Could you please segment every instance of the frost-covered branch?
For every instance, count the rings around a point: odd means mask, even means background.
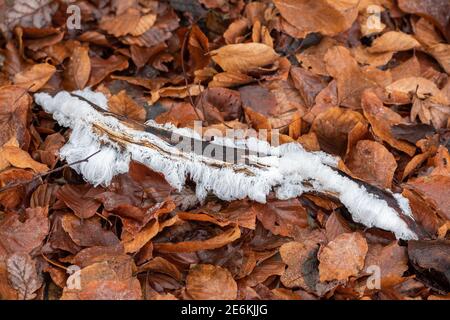
[[[267,142],[253,138],[234,140],[227,138],[218,138],[211,142],[203,140],[199,134],[187,128],[177,128],[169,124],[161,125],[149,120],[145,125],[137,125],[109,112],[106,97],[101,93],[86,90],[73,93],[61,92],[54,97],[44,93],[35,94],[35,100],[63,126],[73,128],[69,141],[60,151],[60,156],[71,163],[81,160],[100,149],[101,151],[86,162],[78,163],[72,167],[83,175],[84,179],[94,185],[109,185],[114,176],[128,171],[129,163],[132,159],[138,161],[163,174],[168,182],[176,189],[181,190],[188,179],[195,181],[197,197],[203,201],[209,192],[226,201],[248,198],[258,202],[265,202],[269,192],[274,191],[278,199],[293,198],[307,192],[317,192],[335,196],[345,205],[355,221],[363,224],[368,227],[376,227],[393,232],[399,239],[417,239],[418,235],[408,202],[402,195],[379,189],[349,177],[337,169],[338,159],[323,152],[307,152],[298,143],[290,143],[276,147],[270,146]]]

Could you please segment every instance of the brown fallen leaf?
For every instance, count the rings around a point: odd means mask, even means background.
[[[391,132],[391,127],[404,122],[401,116],[383,105],[382,101],[378,98],[376,94],[368,90],[364,92],[362,99],[362,105],[365,116],[370,123],[374,134],[393,147],[404,152],[410,156],[415,155],[416,148],[412,145],[404,141],[395,139]]]
[[[212,73],[213,79],[210,83],[209,81],[208,87],[212,88],[213,87],[222,87],[229,88],[250,83],[255,81],[254,77],[238,72],[225,72],[217,73]]]
[[[288,200],[281,201],[277,200],[269,201],[265,204],[255,203],[252,208],[256,213],[257,219],[262,223],[265,228],[269,230],[274,234],[283,236],[296,237],[302,228],[306,228],[308,225],[307,216],[307,212],[298,199],[294,199]]]
[[[127,57],[120,55],[112,55],[106,59],[103,59],[99,57],[92,57],[90,60],[91,70],[89,78],[88,86],[93,86],[99,83],[110,74],[116,71],[120,71],[126,69],[129,65]]]
[[[0,185],[4,187],[5,186],[17,183],[23,183],[23,185],[20,185],[14,188],[11,188],[0,193],[0,204],[4,206],[6,209],[10,209],[15,208],[21,205],[27,196],[25,187],[28,182],[32,180],[35,175],[29,170],[12,168],[8,168],[0,172]]]
[[[386,65],[392,58],[394,54],[394,51],[381,52],[373,53],[369,51],[371,47],[367,48],[362,46],[359,46],[352,49],[352,53],[357,61],[361,64],[365,64],[374,67],[378,67]]]
[[[64,230],[68,233],[73,241],[78,245],[83,247],[96,246],[108,246],[115,245],[119,243],[119,239],[117,237],[112,231],[104,230],[101,225],[99,220],[95,218],[85,219],[80,219],[72,214],[65,214],[62,219],[62,226]]]
[[[24,88],[31,92],[35,92],[44,86],[57,70],[54,66],[47,63],[43,63],[41,64],[35,64],[30,68],[15,75],[14,78],[14,84]]]
[[[358,62],[353,57],[348,49],[342,46],[336,46],[328,50],[324,58],[326,65],[327,72],[337,81],[337,88],[339,103],[341,105],[355,109],[359,109],[361,106],[361,96],[364,90],[369,88],[376,87],[377,83],[369,77],[370,76],[358,66]]]
[[[130,119],[142,122],[144,122],[146,118],[146,111],[143,107],[139,105],[131,98],[127,94],[125,90],[121,90],[118,94],[112,96],[108,101],[109,110],[114,113],[122,115]]]
[[[56,193],[57,198],[64,202],[69,208],[73,210],[75,215],[82,219],[86,219],[90,218],[95,215],[95,214],[101,205],[101,203],[93,198],[102,191],[100,190],[96,190],[88,185],[69,185],[67,184],[60,187]]]
[[[12,287],[17,291],[18,295],[18,299],[23,300],[33,300],[36,296],[35,292],[42,286],[43,280],[37,272],[35,263],[28,253],[14,253],[8,257],[6,261],[8,276],[10,282]]]
[[[319,249],[319,244],[315,241],[305,241],[301,242],[290,242],[283,244],[280,248],[280,254],[283,261],[287,264],[287,268],[280,278],[283,285],[289,288],[294,288],[299,287],[318,296],[323,296],[329,291],[335,288],[339,283],[334,281],[327,283],[323,283],[319,282],[319,272],[318,268],[319,262],[317,259],[317,253]]]
[[[274,50],[274,49],[264,44],[258,43],[246,43],[244,44],[232,44],[224,46],[216,50],[211,51],[210,53],[214,62],[218,64],[224,71],[229,72],[245,73],[254,69],[272,64],[277,60],[278,56]]]
[[[133,253],[138,251],[159,232],[159,224],[157,220],[153,220],[138,233],[135,235],[128,233],[122,233],[122,243],[124,247],[124,251],[127,253]]]
[[[380,277],[381,275],[380,283],[382,288],[391,287],[404,281],[403,275],[408,269],[408,257],[406,247],[402,247],[397,244],[397,242],[393,242],[385,246],[377,244],[369,246],[369,249],[367,253],[364,270],[368,270],[369,267],[374,266],[380,268]]]
[[[325,246],[320,248],[318,253],[319,267],[319,273],[320,281],[342,280],[346,280],[351,276],[356,276],[361,271],[364,266],[364,261],[368,248],[366,240],[360,233],[356,232],[352,233],[345,233],[338,236],[332,241]]]
[[[12,212],[5,215],[5,216],[0,222],[0,258],[2,255],[2,250],[9,254],[18,253],[29,253],[34,249],[40,246],[47,235],[49,231],[49,221],[47,217],[47,208],[39,207],[25,209],[25,220],[19,220],[18,214]]]
[[[203,264],[192,266],[186,278],[186,291],[194,300],[235,300],[237,297],[237,284],[228,270],[218,266]]]
[[[414,217],[417,222],[431,235],[436,235],[439,233],[439,229],[445,224],[444,219],[440,217],[432,207],[416,192],[407,188],[404,188],[402,194],[402,195],[408,199]]]
[[[6,161],[11,165],[17,168],[29,168],[33,170],[38,173],[46,172],[49,168],[44,164],[40,163],[36,161],[25,151],[15,146],[8,146],[6,145],[0,148],[0,158]]]
[[[27,127],[29,110],[32,101],[31,96],[27,93],[25,89],[18,86],[2,86],[0,89],[0,126],[2,129],[0,133],[0,147],[9,140],[14,137],[16,138],[20,146],[23,146],[29,138],[29,135]]]
[[[281,15],[285,19],[299,31],[298,37],[303,38],[308,34],[314,32],[318,32],[324,35],[333,36],[350,28],[353,23],[356,19],[358,14],[358,0],[352,0],[345,1],[341,0],[334,1],[326,0],[314,1],[302,0],[274,0],[274,4],[280,11]]]
[[[292,67],[290,70],[290,74],[293,81],[294,85],[299,91],[302,98],[307,107],[309,108],[313,106],[315,102],[316,96],[328,85],[324,78],[316,75],[312,72],[302,68]]]
[[[257,265],[249,275],[239,281],[239,285],[245,285],[251,287],[253,287],[265,281],[270,277],[275,276],[280,276],[284,273],[286,264],[280,260],[278,256],[278,258],[272,258],[265,260],[261,263]]]
[[[126,35],[130,33],[135,32],[140,21],[140,11],[134,8],[130,8],[120,15],[114,17],[110,17],[104,16],[100,22],[99,27],[109,33],[117,37]],[[153,18],[153,24],[156,19],[156,15]]]
[[[328,241],[332,241],[333,240],[338,236],[344,233],[348,233],[352,231],[349,225],[346,220],[342,217],[342,215],[335,211],[333,211],[333,212],[328,218],[325,225],[326,234]]]
[[[355,111],[345,109],[343,108],[335,107],[329,109],[326,111],[319,114],[314,120],[311,127],[311,132],[314,132],[317,136],[321,149],[329,153],[335,154],[344,157],[351,149],[352,145],[365,136],[367,132],[367,122],[361,114]]]
[[[83,89],[87,85],[91,72],[91,61],[89,55],[89,47],[85,46],[78,45],[74,49],[71,55],[67,68],[64,73],[64,84],[67,90],[76,90]]]
[[[131,272],[123,274],[118,274],[109,263],[106,261],[92,264],[72,274],[67,281],[68,286],[63,289],[62,300],[134,300],[141,299],[142,293],[140,283],[136,278],[132,277]],[[76,279],[80,279],[78,284]]]
[[[373,41],[372,45],[368,49],[369,54],[370,53],[395,52],[411,50],[411,49],[420,47],[420,43],[412,36],[408,34],[402,32],[394,31],[388,31]]]
[[[397,167],[397,164],[393,155],[381,144],[374,141],[364,140],[360,140],[350,152],[346,161],[346,165],[355,176],[367,182],[378,186],[382,188],[391,188],[394,173]]]

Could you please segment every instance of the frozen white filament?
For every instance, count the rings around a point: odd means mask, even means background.
[[[417,235],[400,216],[399,212],[393,208],[383,199],[367,191],[365,187],[332,169],[337,165],[338,159],[322,152],[307,152],[297,143],[284,144],[278,147],[272,147],[265,142],[257,141],[253,138],[237,141],[224,138],[215,140],[214,144],[256,150],[266,155],[251,155],[253,165],[229,163],[193,152],[185,152],[174,146],[155,134],[131,128],[116,117],[98,111],[89,104],[66,92],[60,92],[53,97],[45,93],[35,94],[35,101],[54,117],[60,125],[71,128],[72,132],[68,142],[60,151],[60,156],[70,163],[81,160],[101,150],[86,162],[78,163],[72,167],[83,176],[85,180],[95,185],[109,185],[114,176],[128,171],[130,159],[136,160],[163,174],[170,185],[181,191],[188,178],[196,183],[196,194],[201,201],[209,192],[226,201],[247,198],[264,203],[269,192],[273,190],[279,199],[295,198],[305,192],[321,192],[335,195],[346,207],[355,221],[370,227],[376,227],[393,232],[399,239],[416,239]],[[87,90],[73,92],[107,110],[107,98],[102,94]],[[202,139],[197,133],[189,129],[178,129],[169,124],[159,125],[151,121],[147,124],[156,128],[164,128],[182,136]],[[412,215],[407,200],[399,194],[393,194],[402,213],[411,219]]]

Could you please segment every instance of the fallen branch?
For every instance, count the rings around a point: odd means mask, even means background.
[[[35,94],[35,101],[54,117],[60,125],[73,129],[69,141],[60,151],[60,156],[68,161],[75,170],[83,175],[84,179],[94,185],[109,185],[115,175],[127,172],[132,158],[163,174],[168,182],[176,189],[181,190],[188,178],[196,183],[196,195],[202,201],[210,192],[221,199],[229,201],[248,197],[254,201],[263,202],[272,190],[279,199],[293,198],[307,192],[322,193],[336,197],[346,206],[355,221],[363,224],[368,227],[376,227],[393,232],[399,239],[418,239],[421,235],[413,218],[407,199],[388,190],[383,190],[354,179],[337,169],[338,158],[322,152],[307,152],[298,143],[290,143],[275,147],[270,146],[267,142],[251,138],[236,141],[226,138],[215,138],[213,142],[203,140],[200,135],[192,130],[184,128],[180,129],[168,124],[160,125],[152,121],[138,125],[108,111],[107,100],[103,94],[85,90],[73,93],[61,92],[54,97],[44,93]],[[79,161],[96,150],[101,150],[87,161]]]

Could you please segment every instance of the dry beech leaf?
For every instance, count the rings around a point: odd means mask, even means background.
[[[361,108],[361,95],[365,89],[377,86],[376,82],[370,79],[368,75],[358,66],[358,63],[347,48],[340,46],[336,46],[330,49],[329,49],[324,57],[328,73],[337,80],[337,87],[338,97],[340,105],[356,109]]]
[[[4,86],[0,88],[0,126],[2,129],[0,132],[0,147],[9,140],[14,137],[19,141],[19,146],[23,145],[28,134],[27,121],[29,109],[32,101],[31,96],[27,93],[25,89],[18,86]]]
[[[410,156],[415,155],[416,148],[412,145],[404,141],[395,139],[391,132],[391,127],[404,122],[401,116],[383,105],[382,101],[376,96],[376,94],[370,91],[366,91],[363,95],[362,100],[362,104],[365,116],[370,123],[374,134],[393,147],[404,152]]]
[[[91,67],[91,71],[89,79],[88,86],[93,86],[99,83],[110,74],[116,71],[120,71],[125,69],[129,66],[127,57],[120,55],[111,55],[109,58],[105,59],[98,57],[93,57],[90,62]]]
[[[406,94],[415,94],[418,98],[423,99],[430,97],[435,97],[435,99],[443,100],[443,102],[447,102],[445,98],[438,88],[435,83],[427,79],[420,77],[406,77],[408,78],[403,78],[387,86],[386,89],[389,93],[400,92]]]
[[[327,76],[329,75],[324,61],[324,57],[328,50],[339,43],[331,37],[324,37],[319,44],[310,47],[306,49],[302,52],[297,54],[296,58],[303,68],[307,69],[316,74],[321,75]]]
[[[134,8],[129,8],[127,11],[120,15],[115,17],[105,17],[100,21],[99,27],[109,33],[117,37],[126,35],[133,32],[138,33],[134,35],[139,35],[139,31],[143,31],[137,28],[140,22],[140,11]]]
[[[361,64],[365,64],[374,67],[378,67],[386,65],[393,57],[394,53],[393,51],[382,52],[378,53],[373,53],[369,52],[370,48],[366,48],[362,46],[359,46],[352,49],[352,53],[357,61]]]
[[[348,233],[352,231],[349,225],[345,219],[338,212],[334,211],[333,212],[328,218],[326,222],[325,227],[327,238],[329,241],[333,240],[338,236],[344,233]]]
[[[364,261],[368,248],[366,240],[360,233],[355,232],[353,233],[345,233],[340,235],[319,250],[318,256],[319,264],[319,271],[320,281],[342,280],[346,280],[351,276],[355,276],[364,268]]]
[[[298,199],[293,199],[289,200],[280,201],[280,200],[269,201],[265,204],[255,203],[251,209],[256,211],[257,218],[263,225],[267,229],[276,235],[295,237],[301,232],[301,229],[308,226],[307,216],[307,212]]]
[[[250,83],[254,81],[253,77],[243,74],[239,72],[222,72],[213,75],[213,79],[210,83],[209,81],[208,87],[224,87],[226,88],[233,87]]]
[[[139,36],[146,32],[148,30],[154,25],[156,21],[157,15],[153,13],[151,13],[140,17],[136,26],[131,30],[130,34],[133,36]]]
[[[25,221],[19,219],[18,213],[8,213],[0,222],[0,258],[1,256],[1,248],[10,253],[15,253],[20,252],[29,253],[40,245],[49,231],[49,221],[47,217],[47,208],[37,207],[32,209],[30,208],[26,209],[25,214]]]
[[[29,168],[33,170],[38,173],[46,172],[49,168],[44,164],[40,163],[36,161],[25,151],[17,147],[13,146],[4,146],[0,148],[0,157],[7,161],[9,164],[17,168]]]
[[[283,244],[280,248],[280,254],[283,260],[288,266],[284,273],[280,278],[283,285],[289,288],[294,288],[299,287],[320,297],[324,296],[328,292],[344,282],[333,281],[326,283],[319,282],[319,272],[318,268],[319,262],[317,258],[317,254],[319,249],[319,239],[316,239],[299,242],[290,242]]]
[[[101,204],[100,202],[94,199],[94,196],[103,191],[97,190],[88,185],[71,185],[67,184],[60,187],[56,193],[57,198],[64,202],[67,206],[74,211],[74,214],[83,219],[87,219],[95,215]]]
[[[280,261],[279,262],[279,258],[272,258],[265,260],[257,265],[253,270],[250,275],[240,280],[239,283],[241,285],[245,285],[251,287],[253,287],[265,281],[270,277],[275,276],[281,276],[285,271],[286,266],[284,262]]]
[[[103,261],[88,266],[72,274],[67,281],[67,283],[76,283],[76,278],[80,278],[80,288],[73,288],[65,287],[61,298],[63,300],[136,300],[141,299],[142,293],[140,284],[138,280],[131,276],[131,269],[128,273],[118,274],[112,265],[107,261]]]
[[[395,158],[382,144],[374,141],[364,140],[360,140],[350,152],[346,161],[346,165],[355,176],[371,184],[377,185],[382,188],[391,188],[393,178],[397,165]]]
[[[199,96],[205,88],[201,85],[191,84],[193,85],[175,87],[173,86],[161,88],[157,90],[151,92],[152,95],[151,100],[152,105],[162,97],[185,98],[191,96]]]
[[[348,153],[352,145],[367,133],[367,122],[361,114],[355,111],[343,109],[345,108],[334,107],[320,114],[315,118],[311,128],[311,132],[314,132],[317,136],[321,149],[327,152],[342,156]]]
[[[90,48],[86,46],[76,46],[70,58],[69,63],[65,72],[65,83],[66,89],[71,90],[76,90],[83,89],[87,85],[91,72],[91,61],[88,53]]]
[[[96,246],[109,246],[114,245],[119,243],[119,239],[117,237],[112,231],[104,230],[101,225],[98,219],[93,218],[87,219],[81,219],[71,214],[64,214],[62,221],[62,226],[64,230],[68,233],[73,241],[78,245],[83,247]]]
[[[127,94],[125,90],[121,90],[118,94],[112,96],[108,101],[109,110],[114,113],[122,115],[130,119],[142,122],[144,122],[146,117],[146,111],[143,107],[139,105],[131,98]]]
[[[447,73],[450,73],[450,45],[446,44],[440,43],[427,48],[427,52],[433,56]]]
[[[237,285],[230,272],[226,269],[218,266],[203,264],[194,266],[190,269],[186,279],[186,291],[194,300],[235,300],[237,297]]]
[[[57,69],[55,67],[47,63],[43,63],[41,64],[35,64],[30,68],[24,71],[19,73],[14,76],[14,84],[29,90],[31,92],[35,92],[44,86],[53,75]]]
[[[299,34],[299,38],[304,38],[308,33],[317,32],[324,35],[333,36],[350,28],[357,17],[358,13],[358,0],[319,0],[315,1],[303,0],[274,0],[274,4],[280,12],[283,18],[287,20],[292,26],[298,30]]]
[[[212,58],[225,72],[232,72],[245,73],[253,69],[269,65],[273,63],[277,60],[278,56],[272,47],[259,43],[246,43],[244,44],[232,44],[223,46],[216,50],[211,51]]]
[[[15,183],[23,183],[25,186],[32,178],[33,180],[34,174],[29,170],[12,168],[8,168],[0,172],[0,185],[4,186]],[[22,204],[25,199],[27,195],[24,191],[24,186],[17,186],[19,187],[9,189],[4,191],[0,193],[0,204],[2,205],[7,209],[12,209]]]
[[[444,225],[445,227],[445,223],[443,220],[433,207],[428,204],[417,192],[413,191],[406,187],[403,190],[402,195],[408,199],[413,214],[415,219],[428,233],[432,235],[436,235],[439,233],[439,229]]]
[[[8,274],[8,277],[12,287],[17,290],[18,294],[18,299],[23,300],[33,300],[36,296],[35,292],[42,286],[42,279],[38,274],[36,268],[35,263],[30,256],[26,253],[15,253],[8,257],[6,262]]]
[[[412,36],[408,34],[402,32],[394,31],[390,31],[385,33],[378,38],[374,40],[371,46],[367,49],[369,53],[395,52],[401,51],[405,51],[420,47],[420,43]]]

